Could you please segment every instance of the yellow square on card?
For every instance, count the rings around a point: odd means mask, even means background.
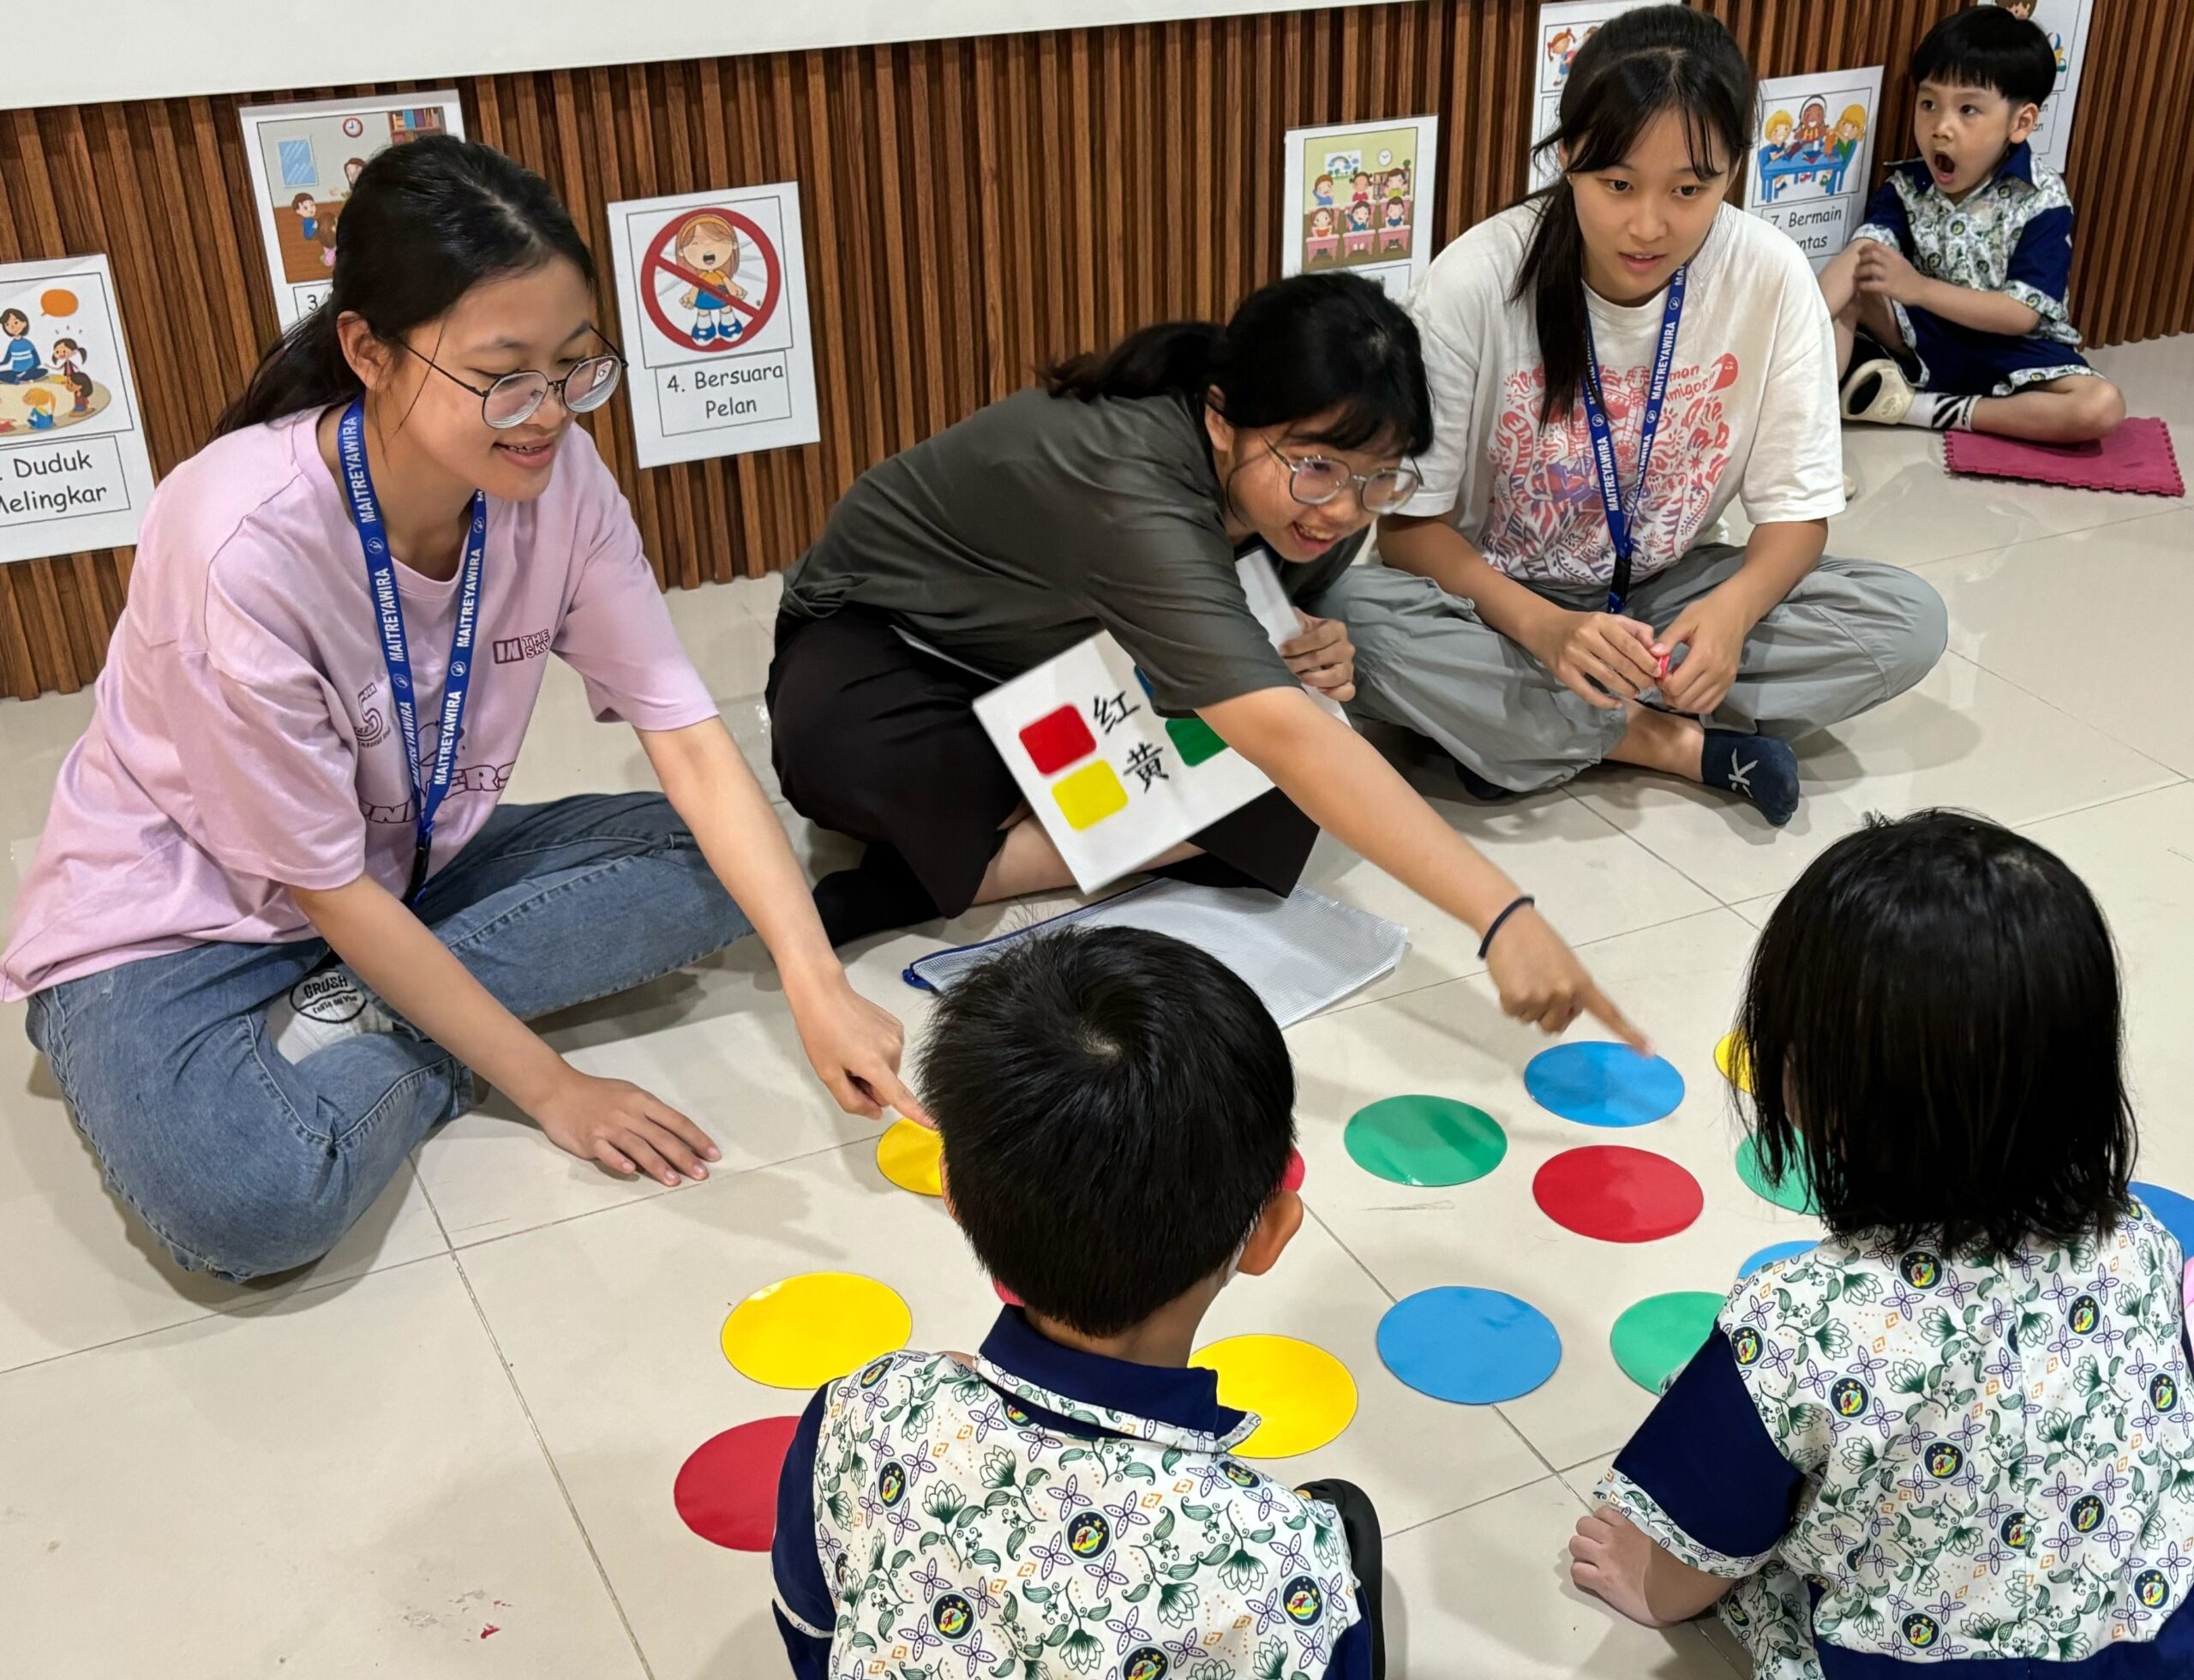
[[[1070,827],[1078,831],[1086,830],[1126,807],[1129,797],[1111,765],[1100,760],[1058,780],[1050,790]]]

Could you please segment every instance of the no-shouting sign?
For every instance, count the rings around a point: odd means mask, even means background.
[[[645,467],[817,441],[818,434],[797,184],[782,184],[611,204],[609,208],[624,343],[636,364],[632,408],[638,460]]]

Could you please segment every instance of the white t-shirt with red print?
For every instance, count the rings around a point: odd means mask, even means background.
[[[1753,524],[1826,519],[1844,508],[1832,324],[1813,273],[1795,243],[1771,225],[1724,204],[1693,264],[1650,475],[1634,518],[1634,582],[1667,569],[1698,542],[1713,538],[1724,508],[1737,497]],[[1580,401],[1551,426],[1539,423],[1544,379],[1530,298],[1511,298],[1540,204],[1515,207],[1475,226],[1440,253],[1408,304],[1419,329],[1436,411],[1435,445],[1418,462],[1425,483],[1405,511],[1413,518],[1446,514],[1502,573],[1530,585],[1582,589],[1610,582],[1616,565]],[[1627,496],[1635,484],[1640,423],[1663,320],[1665,292],[1633,308],[1614,305],[1586,291],[1620,476]]]

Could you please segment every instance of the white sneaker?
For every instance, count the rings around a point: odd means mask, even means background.
[[[342,968],[329,968],[311,974],[268,1005],[265,1024],[266,1034],[276,1052],[293,1065],[339,1041],[365,1033],[391,1031],[395,1022]]]
[[[1843,473],[1843,491],[1847,503],[1855,499],[1859,489],[1858,482],[1853,475],[1847,471]]]
[[[1884,424],[1901,423],[1912,405],[1915,391],[1895,361],[1882,357],[1853,368],[1842,387],[1841,414],[1848,420]],[[1871,375],[1879,376],[1879,384],[1870,401],[1861,409],[1855,409],[1851,393]]]

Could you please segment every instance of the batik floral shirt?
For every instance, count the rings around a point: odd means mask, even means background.
[[[1355,1579],[1338,1513],[1230,1456],[1258,1419],[1218,1406],[1213,1373],[1136,1366],[1054,1345],[1009,1308],[972,1367],[950,1356],[906,1353],[886,1357],[821,1390],[794,1437],[782,1482],[776,1557],[780,1626],[797,1674],[861,1680],[1336,1680],[1369,1671]],[[1100,1402],[1136,1394],[1151,1417]]]
[[[1864,223],[1853,235],[1897,249],[1924,276],[1969,290],[2001,292],[2032,308],[2041,319],[2029,337],[2077,346],[2081,337],[2068,316],[2073,211],[2061,177],[2035,159],[2023,141],[2011,151],[1993,177],[1955,202],[1935,185],[1925,163],[1915,159],[1896,165],[1869,202]],[[1912,339],[1903,304],[1895,306],[1909,344]]]
[[[1742,1581],[1722,1607],[1765,1680],[1873,1676],[1891,1665],[2023,1659],[2047,1664],[2050,1677],[2194,1676],[2194,1430],[2179,1243],[2143,1209],[2100,1239],[1987,1260],[1831,1242],[1745,1279],[1726,1301],[1713,1335],[1617,1459],[1599,1493],[1691,1567]]]

